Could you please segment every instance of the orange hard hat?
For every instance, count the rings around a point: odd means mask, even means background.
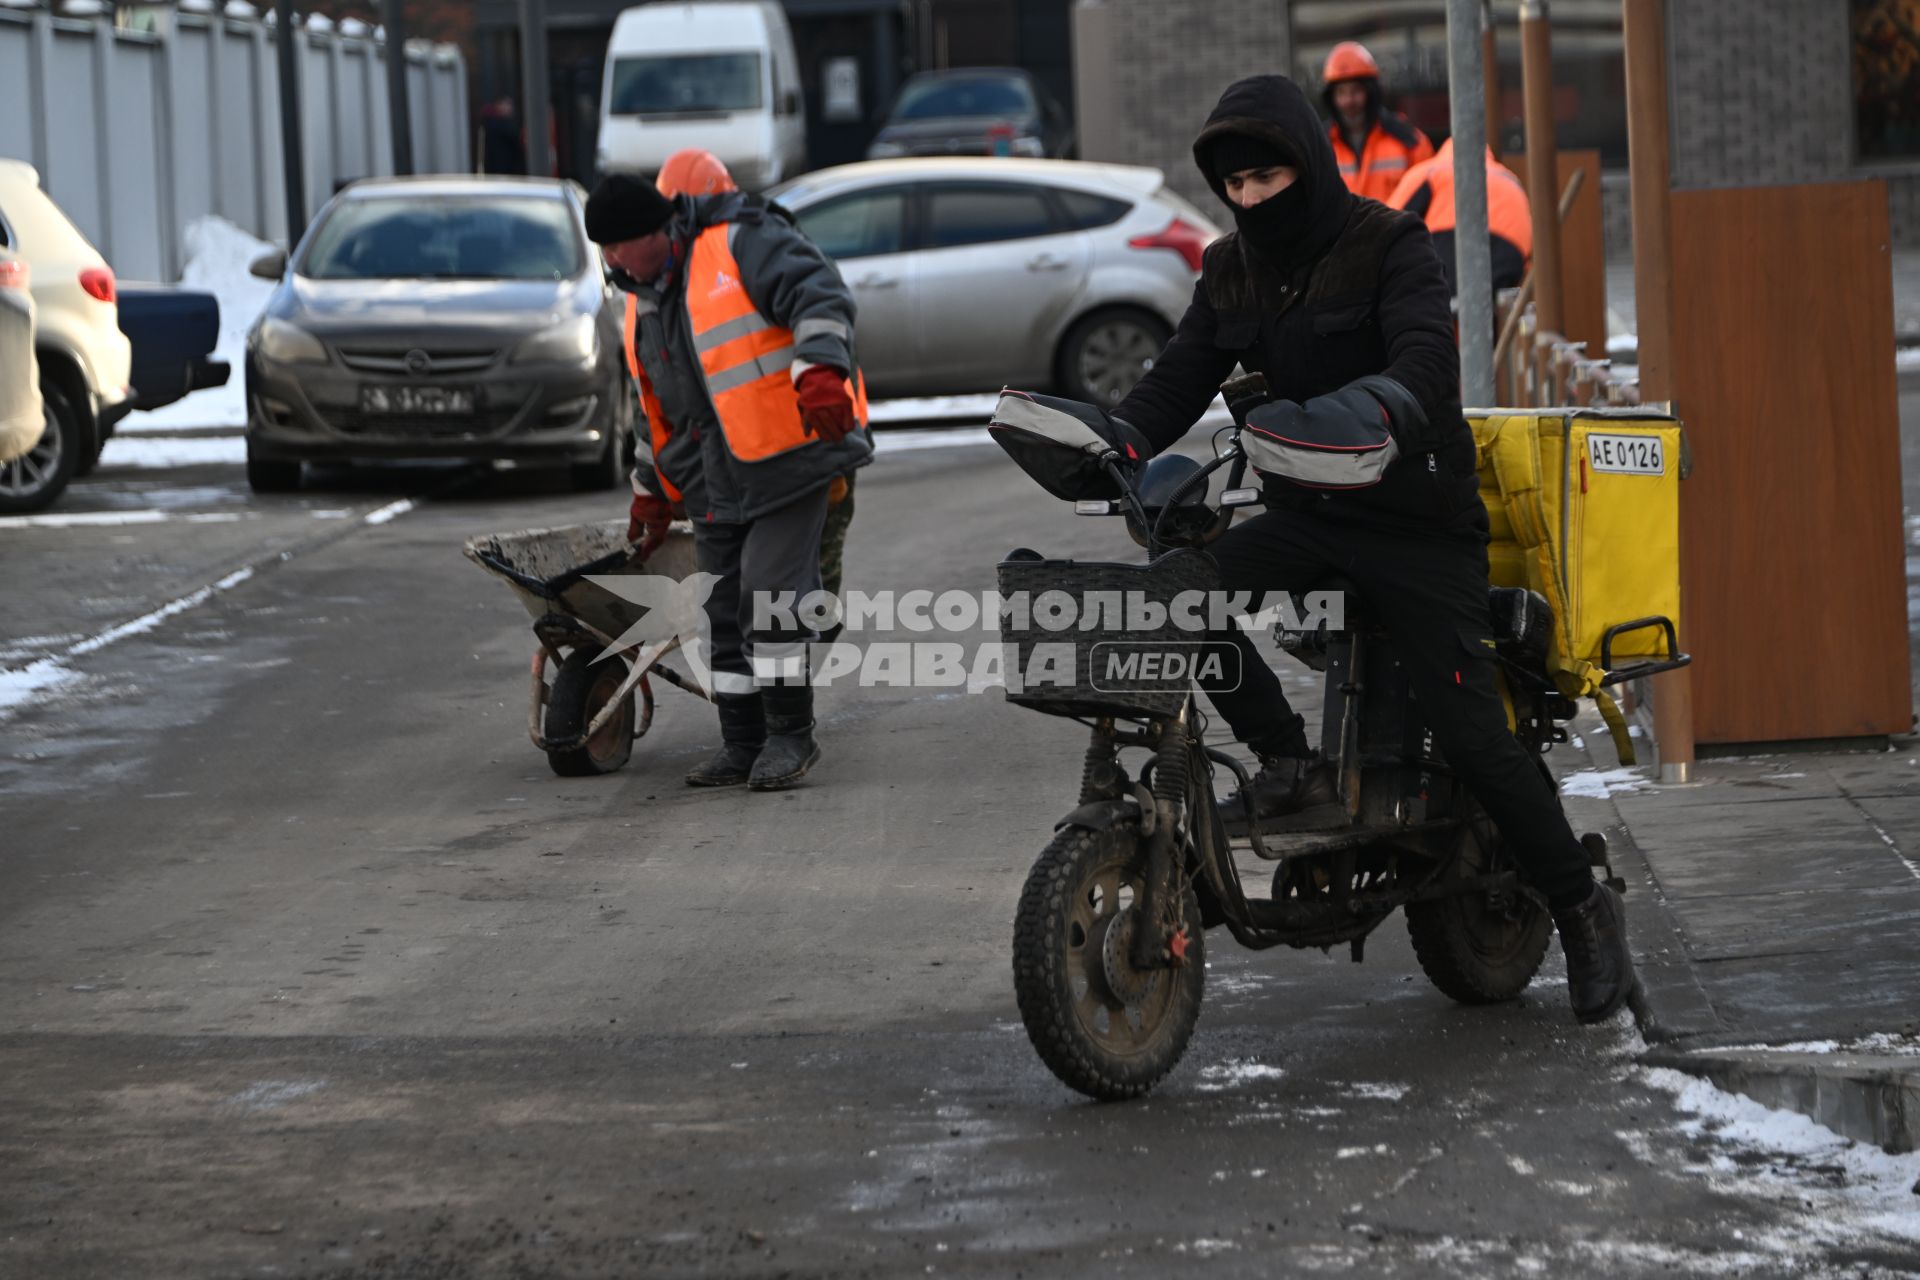
[[[1323,83],[1330,84],[1342,81],[1364,78],[1378,79],[1380,74],[1377,63],[1365,47],[1357,42],[1345,41],[1336,45],[1329,54],[1323,73]]]
[[[670,197],[679,194],[701,196],[737,190],[737,186],[723,163],[710,152],[695,148],[688,148],[676,152],[667,158],[657,176],[655,186],[662,194]]]

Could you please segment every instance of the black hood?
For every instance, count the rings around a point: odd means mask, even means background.
[[[1263,257],[1285,267],[1305,265],[1321,257],[1337,239],[1350,214],[1354,200],[1342,179],[1326,128],[1308,95],[1293,81],[1277,74],[1240,79],[1225,90],[1194,144],[1195,160],[1212,191],[1230,208],[1244,239]],[[1243,134],[1270,143],[1296,158],[1300,175],[1294,187],[1247,211],[1227,201],[1223,177],[1214,172],[1208,155],[1214,139],[1229,133]],[[1283,219],[1272,216],[1281,201],[1289,206]]]

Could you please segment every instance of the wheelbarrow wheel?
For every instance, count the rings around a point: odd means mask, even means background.
[[[574,649],[561,664],[548,694],[543,732],[549,742],[565,742],[578,738],[619,690],[628,668],[618,660],[595,662],[600,652],[592,649]],[[582,777],[611,773],[623,767],[630,757],[635,734],[635,701],[630,692],[622,705],[599,731],[577,746],[547,750],[550,767],[561,777]],[[650,691],[647,695],[648,719],[651,711]]]

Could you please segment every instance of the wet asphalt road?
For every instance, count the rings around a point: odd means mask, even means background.
[[[294,498],[253,499],[234,466],[134,472],[103,465],[61,512],[163,511],[146,522],[0,528],[0,668],[49,659],[66,675],[0,724],[0,1273],[20,1276],[770,1276],[1295,1274],[1404,1275],[1897,1274],[1920,1265],[1911,1240],[1836,1224],[1814,1169],[1786,1181],[1698,1133],[1640,1070],[1630,1023],[1578,1030],[1565,1012],[1557,952],[1526,997],[1502,1009],[1459,1009],[1421,979],[1397,919],[1374,938],[1363,966],[1314,952],[1249,954],[1212,934],[1206,1011],[1185,1062],[1149,1101],[1096,1107],[1057,1085],[1027,1048],[1009,985],[1010,922],[1022,875],[1077,786],[1081,730],[960,690],[832,688],[821,695],[823,762],[805,789],[776,796],[691,791],[678,780],[715,736],[706,706],[662,687],[654,727],[620,775],[557,779],[525,739],[526,615],[458,553],[468,535],[619,515],[620,496],[576,497],[533,477],[339,472]],[[982,589],[1003,550],[1127,554],[1116,524],[1067,516],[987,447],[890,452],[863,476],[848,558],[849,585]],[[179,610],[123,635],[109,629],[181,599]]]

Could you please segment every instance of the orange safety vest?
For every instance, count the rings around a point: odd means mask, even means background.
[[[1422,132],[1410,125],[1405,126],[1413,139],[1412,145],[1394,136],[1385,126],[1376,122],[1363,144],[1362,154],[1356,157],[1343,132],[1336,121],[1328,130],[1342,177],[1351,193],[1385,202],[1412,167],[1431,158],[1434,153],[1433,145]]]
[[[1510,171],[1495,161],[1489,149],[1486,160],[1489,232],[1513,245],[1524,259],[1531,260],[1532,236],[1530,204],[1525,189]],[[1409,172],[1388,203],[1404,209],[1423,184],[1430,189],[1431,198],[1423,216],[1429,231],[1436,234],[1456,229],[1456,217],[1452,141],[1447,142],[1435,158]]]
[[[729,224],[715,224],[697,236],[686,269],[685,299],[704,383],[730,453],[741,462],[758,462],[815,441],[803,425],[792,370],[796,349],[795,333],[770,321],[757,310],[740,281],[740,270],[729,246]],[[636,344],[641,300],[629,294],[625,320],[625,343],[629,369],[639,386],[648,419],[655,458],[659,457],[673,429],[646,375]],[[863,376],[856,371],[846,384],[861,426],[868,425],[868,408]],[[681,496],[662,475],[661,482],[670,500]]]

